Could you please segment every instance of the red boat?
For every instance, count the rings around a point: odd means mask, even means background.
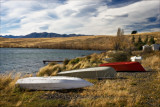
[[[137,71],[141,71],[145,72],[145,70],[139,62],[116,62],[112,63],[106,63],[99,65],[102,66],[107,66],[112,67],[117,71],[131,71],[136,72]]]

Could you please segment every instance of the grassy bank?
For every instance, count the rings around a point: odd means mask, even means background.
[[[95,84],[94,86],[88,87],[81,89],[58,91],[35,91],[23,90],[17,87],[15,87],[15,83],[18,78],[23,78],[18,74],[12,79],[12,74],[6,75],[0,75],[0,106],[22,106],[26,107],[30,106],[31,107],[38,106],[42,107],[53,106],[60,106],[58,107],[67,106],[71,106],[86,107],[90,106],[94,107],[105,106],[113,107],[128,106],[126,107],[135,106],[141,106],[146,107],[151,106],[156,107],[160,106],[160,84],[159,86],[160,80],[160,52],[145,53],[141,52],[133,52],[132,55],[143,55],[144,58],[142,62],[143,66],[153,70],[149,72],[143,73],[118,73],[116,77],[122,77],[125,79],[99,80],[87,80]],[[40,70],[43,70],[38,73],[40,76],[46,75],[55,75],[60,70],[65,70],[81,68],[91,66],[98,66],[109,53],[105,52],[100,54],[95,54],[77,59],[65,60],[62,65],[50,63],[50,64]],[[127,58],[119,59],[120,60],[128,60]],[[86,63],[83,65],[79,63],[85,62]]]
[[[115,46],[114,40],[115,42],[116,38],[115,36],[108,36],[106,35],[102,36],[98,35],[100,36],[85,36],[75,37],[57,38],[19,38],[15,39],[9,38],[0,38],[0,47],[7,48],[41,48],[58,49],[75,49],[92,50],[107,50],[114,49],[114,44]],[[160,43],[160,32],[152,32],[150,33],[145,33],[135,34],[135,40],[137,41],[140,35],[143,41],[148,34],[149,39],[152,36],[154,36],[157,43]],[[133,35],[124,35],[122,43],[123,47],[126,46],[126,47],[130,46],[131,42],[130,44]],[[127,41],[129,42],[126,42]]]

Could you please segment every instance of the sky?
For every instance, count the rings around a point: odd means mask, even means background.
[[[75,34],[98,35],[116,35],[118,28],[124,29],[124,34],[130,34],[133,30],[137,30],[139,32],[153,32],[160,31],[160,0],[0,0],[0,35],[16,35],[14,36],[25,35],[34,32],[42,32],[66,34],[71,34],[75,33]]]

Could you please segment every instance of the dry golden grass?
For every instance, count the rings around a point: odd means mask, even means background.
[[[12,74],[6,75],[0,75],[0,106],[32,106],[30,107],[39,106],[76,106],[81,107],[79,106],[86,107],[90,106],[97,107],[125,107],[123,106],[132,107],[146,107],[150,106],[155,107],[160,107],[160,92],[159,94],[160,87],[159,82],[160,84],[160,52],[145,53],[141,52],[132,52],[136,55],[142,55],[143,59],[141,64],[145,67],[148,67],[155,70],[150,72],[142,73],[122,73],[118,75],[121,77],[125,77],[128,79],[124,79],[102,80],[101,81],[95,80],[87,80],[95,84],[94,86],[85,88],[83,91],[75,91],[66,93],[62,93],[54,91],[21,91],[15,88],[15,83],[18,78],[20,78],[20,75],[15,76],[15,78],[12,78]],[[34,38],[28,39],[10,39],[0,38],[1,42],[0,41],[0,46],[20,46],[37,47],[41,48],[47,46],[50,48],[52,48],[58,44],[58,47],[64,48],[62,44],[64,42],[66,46],[65,48],[70,48],[83,49],[93,49],[92,46],[99,44],[95,49],[104,49],[106,48],[104,44],[109,39],[107,36],[105,42],[104,35],[99,37],[75,37],[62,39],[58,38],[42,38],[32,39]],[[44,67],[40,69],[40,71],[36,74],[39,76],[45,76],[56,75],[57,72],[62,71],[74,69],[90,67],[97,66],[102,63],[105,63],[103,59],[107,57],[110,52],[106,52],[99,54],[94,54],[80,58],[76,58],[71,60],[67,63],[63,64],[59,64],[51,63]],[[56,96],[56,94],[70,95],[72,99],[70,100],[64,100],[61,95],[59,98],[53,98],[49,96]],[[96,41],[92,45],[86,42],[88,41]],[[81,42],[82,43],[87,43],[78,46],[75,45]],[[81,97],[72,98],[72,95],[76,95]],[[49,94],[46,99],[46,93]],[[11,43],[11,45],[7,45],[7,43]],[[75,44],[72,47],[71,43]],[[151,33],[147,33],[148,36]],[[159,36],[157,36],[157,37],[159,41]],[[87,48],[83,47],[87,45]],[[157,34],[155,32],[155,37]],[[45,97],[40,97],[44,95]],[[107,42],[106,44],[111,43]],[[27,40],[26,42],[23,40]],[[98,47],[102,46],[102,48]]]
[[[160,89],[159,85],[160,81],[160,74],[159,65],[160,57],[158,56],[160,53],[158,52],[154,52],[156,53],[150,53],[145,56],[148,56],[144,58],[142,62],[143,66],[149,66],[157,71],[153,71],[144,73],[120,73],[119,77],[124,77],[128,79],[118,79],[96,80],[87,80],[94,84],[94,86],[83,88],[82,92],[77,90],[67,92],[47,91],[21,91],[20,89],[16,89],[15,87],[15,83],[18,78],[20,78],[20,75],[15,76],[15,78],[12,78],[12,74],[6,75],[0,75],[0,106],[6,106],[4,105],[13,106],[32,106],[30,107],[39,106],[65,106],[86,107],[90,106],[95,107],[125,107],[123,106],[130,107],[143,107],[152,106],[156,107],[160,106],[160,95],[159,91]],[[88,56],[77,59],[73,59],[66,63],[66,67],[68,64],[73,67],[84,67],[85,64],[83,65],[80,64],[81,61],[91,64],[92,67],[94,63],[95,64],[99,64],[99,60],[96,59],[101,59],[101,60],[106,57],[108,53],[104,53],[98,54],[93,54]],[[61,69],[66,70],[65,66],[53,63],[50,63],[45,67],[41,69],[45,69],[44,68],[49,70],[49,72],[45,72],[46,70],[41,70],[41,75],[55,75],[52,73],[56,73],[56,69]],[[69,95],[72,99],[67,99],[68,97]],[[59,95],[58,96],[60,97],[53,97],[55,96]],[[150,61],[152,60],[153,62]],[[30,76],[32,75],[27,75]],[[74,96],[79,96],[77,97]]]
[[[11,91],[13,91],[13,90],[15,86],[16,81],[20,78],[21,74],[17,74],[13,77],[12,78],[13,74],[11,73],[7,74],[3,74],[5,75],[1,74],[0,75],[0,90],[2,90],[4,91],[0,94],[4,94],[5,92],[5,94]]]
[[[160,55],[159,57],[160,52],[156,52],[148,53],[144,54],[143,52],[138,52],[138,54],[143,55],[141,56],[145,58],[142,60],[142,64],[144,67],[148,67],[152,69],[156,70],[156,72],[154,71],[143,73],[119,73],[118,77],[124,77],[129,79],[124,79],[106,80],[100,81],[88,80],[95,84],[94,86],[86,88],[83,92],[78,93],[78,95],[85,97],[83,98],[73,99],[69,102],[69,106],[82,106],[86,107],[91,106],[95,107],[112,106],[110,107],[117,106],[117,107],[124,106],[130,107],[135,106],[145,106],[152,105],[158,106],[158,102],[160,101],[160,94],[158,94],[160,88],[158,85],[160,81],[160,67],[159,63],[160,59]],[[104,58],[108,57],[108,54],[111,54],[111,52],[103,52],[105,53],[97,54],[93,54],[89,56],[74,59],[70,60],[68,64],[64,65],[62,65],[66,68],[62,70],[78,69],[79,68],[88,67],[92,67],[95,63],[95,66],[98,66],[102,62]]]
[[[15,39],[7,38],[0,38],[0,47],[12,47],[31,48],[43,48],[60,49],[89,49],[100,50],[111,49],[108,47],[112,47],[110,45],[110,38],[114,38],[113,37],[103,36],[82,36],[78,37],[74,37],[58,38],[19,38]]]
[[[105,58],[107,54],[105,51],[104,53],[98,54],[94,53],[94,54],[79,58],[72,59],[66,64],[62,63],[64,64],[61,64],[51,63],[41,68],[37,74],[37,76],[53,76],[57,74],[58,72],[63,71],[77,69],[92,67],[94,67],[98,66],[102,63],[107,63],[107,61],[104,61],[104,57]]]
[[[131,94],[132,88],[132,79],[128,80],[129,79],[125,80],[108,80],[98,81],[94,86],[87,88],[81,93],[79,94],[86,97],[82,99],[79,99],[81,98],[74,100],[76,99],[71,100],[69,104],[71,106],[77,106],[89,107],[87,106],[96,107],[107,107],[105,106],[114,107],[118,107],[125,106],[129,107],[136,106],[141,99],[141,97],[142,95],[137,92],[133,93],[133,91]]]
[[[36,74],[39,76],[54,76],[55,75],[62,69],[62,65],[53,63],[51,63],[46,66],[40,69],[38,73]]]
[[[114,42],[116,37],[114,36],[109,36],[103,35],[105,36],[86,36],[74,37],[56,38],[19,38],[15,39],[9,38],[0,38],[0,47],[15,48],[43,48],[60,49],[76,49],[93,50],[109,50],[114,48]],[[142,36],[142,40],[144,40],[146,35],[150,36],[148,37],[154,36],[157,43],[160,43],[160,32],[153,32],[149,33],[135,34],[135,36],[136,40],[137,40],[139,36],[137,35],[141,35]],[[122,40],[124,41],[121,46],[121,48],[125,48],[124,47],[127,43],[127,48],[132,37],[131,35],[124,35],[125,39],[123,38]],[[127,41],[129,42],[124,42]]]
[[[160,56],[156,55],[154,55],[149,57],[148,57],[142,60],[142,65],[147,68],[151,69],[160,70]]]
[[[0,90],[1,94],[0,93],[1,102],[0,100],[0,105],[3,106],[7,104],[9,106],[28,106],[32,107],[37,106],[65,106],[86,107],[90,106],[95,107],[114,107],[119,107],[124,106],[128,107],[139,106],[145,106],[149,105],[153,106],[153,105],[157,106],[158,105],[159,97],[154,95],[157,95],[159,90],[157,83],[158,83],[156,79],[156,81],[150,76],[145,74],[139,74],[135,77],[131,76],[127,79],[122,79],[102,80],[101,81],[95,80],[86,80],[94,83],[94,86],[88,87],[81,91],[72,91],[61,93],[62,92],[50,91],[23,91],[15,89],[14,85],[16,80],[20,77],[16,75],[16,79],[12,79],[10,78],[11,74],[10,75],[6,75],[2,77],[3,81],[9,81],[7,80],[11,81],[6,83],[9,84],[13,84],[8,91],[5,89],[9,86],[4,86],[7,87]],[[69,96],[73,99],[66,101],[62,99],[66,97],[66,95],[71,95]],[[60,94],[59,98],[53,98],[49,96],[57,96],[55,95]],[[73,98],[71,97],[75,95],[80,97]],[[151,100],[153,100],[156,102],[147,102]],[[42,97],[46,95],[48,96],[46,97]],[[147,90],[144,89],[147,87]],[[145,76],[145,78],[142,77]],[[154,84],[151,83],[154,82]]]
[[[135,35],[135,39],[137,42],[139,35],[141,38],[143,42],[148,34],[148,38],[151,38],[149,37],[153,36],[155,41],[157,42],[155,43],[160,43],[160,32],[149,32],[147,33],[140,33],[136,34],[126,35],[129,36],[130,40],[131,39],[133,35]]]

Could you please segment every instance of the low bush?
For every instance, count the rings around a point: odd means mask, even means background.
[[[51,65],[50,64],[46,66],[42,68],[41,68],[37,74],[37,76],[51,76],[55,75],[59,72],[60,72],[62,68],[59,64]]]
[[[89,59],[88,60],[92,57],[89,55],[85,57],[87,58],[85,59]]]
[[[143,53],[152,53],[153,52],[152,47],[146,47],[143,51]]]
[[[130,55],[125,52],[117,52],[115,53],[109,54],[109,57],[112,59],[108,62],[118,62],[129,61]]]
[[[80,60],[80,58],[76,58],[76,59],[69,60],[71,61],[68,63],[74,64],[78,63]]]
[[[68,64],[70,60],[66,58],[63,62],[64,65],[67,65]]]

